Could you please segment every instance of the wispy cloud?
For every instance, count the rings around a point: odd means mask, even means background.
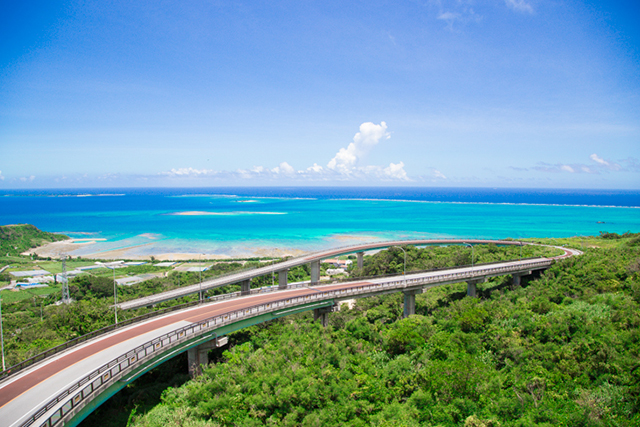
[[[534,10],[532,6],[524,0],[505,0],[506,5],[510,8],[518,12],[525,13],[533,14]]]
[[[635,172],[640,172],[640,161],[635,158],[629,157],[626,159],[624,159],[619,162],[626,166],[624,166],[624,169],[628,171]]]
[[[455,12],[450,10],[447,11],[441,10],[436,19],[446,22],[446,28],[451,31],[455,31],[455,26],[460,24],[461,25],[471,22],[479,22],[482,20],[482,16],[476,13],[470,6],[462,4],[462,8],[459,2],[455,4],[457,8]]]
[[[522,168],[510,167],[511,169],[521,171],[533,170],[542,172],[557,173],[576,173],[599,174],[609,172],[626,171],[639,172],[640,170],[637,159],[631,158],[620,161],[628,166],[624,167],[618,163],[604,159],[594,153],[588,157],[594,162],[591,164],[576,163],[568,164],[551,164],[540,161],[537,165],[530,168]]]
[[[443,173],[436,169],[433,169],[432,172],[433,177],[436,179],[447,179],[447,178]]]
[[[0,180],[2,180],[2,182],[5,178],[2,174],[2,172],[0,169]]]
[[[446,22],[445,28],[454,32],[470,23],[479,23],[485,18],[473,8],[474,0],[431,0],[429,4],[437,10],[435,17],[439,20]],[[536,12],[531,3],[525,0],[504,0],[506,6],[518,13],[533,14]]]
[[[169,171],[159,173],[163,175],[175,177],[188,177],[207,176],[214,175],[218,173],[217,171],[204,169],[200,170],[189,167],[187,168],[173,168]]]
[[[610,162],[601,158],[596,154],[595,153],[590,156],[591,160],[595,161],[598,165],[607,169],[616,171],[622,169],[620,165],[616,163]]]

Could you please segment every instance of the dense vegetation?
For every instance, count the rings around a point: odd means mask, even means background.
[[[50,348],[70,340],[114,323],[113,298],[114,289],[112,271],[107,268],[79,276],[69,281],[70,294],[74,302],[70,304],[55,304],[61,297],[59,284],[48,288],[24,289],[16,293],[9,291],[2,291],[3,307],[2,307],[6,362],[7,366],[11,366]],[[167,276],[159,277],[131,286],[118,286],[118,297],[119,301],[137,298],[183,286],[199,283],[200,274],[192,272],[169,272]],[[246,267],[239,263],[222,263],[213,265],[210,269],[202,274],[202,280]],[[157,304],[153,311],[195,300],[198,296],[190,296]],[[120,321],[147,313],[153,309],[144,308],[117,313]],[[239,290],[240,285],[231,285],[207,291],[206,296]],[[253,282],[255,286],[271,285],[271,278],[262,278]],[[118,270],[119,275],[128,270],[141,270],[138,266]],[[7,299],[18,293],[20,298],[12,301]]]
[[[6,362],[10,366],[57,345],[114,323],[113,300],[113,271],[104,267],[79,276],[69,281],[70,295],[75,302],[69,305],[55,305],[60,298],[60,284],[46,288],[24,289],[20,292],[2,291]],[[118,286],[118,301],[124,301],[198,283],[201,274],[194,272],[180,272],[147,264],[118,269],[118,276],[157,272],[160,276],[131,286]],[[425,249],[405,247],[407,254],[407,271],[471,264],[472,252],[468,247],[437,247]],[[353,263],[350,272],[352,277],[397,273],[402,273],[404,266],[404,253],[397,247],[366,258],[365,268],[360,271]],[[493,245],[476,246],[473,252],[475,262],[489,262],[501,259],[511,259],[520,257],[520,249],[516,247],[497,247]],[[237,262],[216,263],[201,275],[203,280],[230,272],[266,264],[252,261],[244,264]],[[44,268],[50,271],[60,272],[60,261],[34,260],[23,257],[11,265],[21,265],[27,268]],[[289,282],[308,280],[310,276],[309,265],[303,265],[290,270],[288,276]],[[158,304],[153,310],[157,310],[195,300],[194,295]],[[236,284],[214,289],[205,293],[209,296],[238,291],[241,285]],[[531,246],[525,246],[521,255],[526,256],[546,254],[552,250]],[[118,317],[121,321],[148,312],[152,309],[142,308],[119,313]],[[275,279],[269,275],[253,279],[252,287],[271,286]],[[78,264],[78,260],[71,260],[67,262],[70,269]]]
[[[56,234],[42,231],[30,224],[21,224],[19,225],[12,225],[0,226],[0,254],[7,256],[18,255],[28,250],[42,245],[47,243],[69,239],[68,237],[60,234]]]
[[[165,390],[160,404],[143,416],[134,416],[131,423],[136,426],[237,426],[280,425],[497,426],[562,425],[589,426],[631,426],[640,424],[640,249],[632,237],[616,238],[617,248],[590,248],[584,256],[562,261],[522,287],[511,290],[507,278],[498,278],[483,285],[483,299],[464,298],[464,283],[433,289],[417,297],[417,315],[401,320],[402,300],[401,294],[359,300],[355,308],[330,315],[330,326],[326,329],[301,314],[235,333],[231,338],[233,346],[205,370],[204,375],[180,387]],[[368,259],[363,272],[384,269],[385,265],[402,260],[403,252],[393,250]]]
[[[495,278],[479,286],[479,299],[466,298],[464,283],[436,288],[416,298],[417,315],[403,320],[401,294],[358,300],[355,309],[330,314],[330,326],[326,329],[313,322],[310,314],[293,316],[234,333],[229,350],[212,354],[213,362],[200,378],[187,382],[185,357],[175,359],[126,387],[84,422],[84,426],[129,424],[141,426],[214,425],[444,425],[489,426],[560,425],[638,425],[640,397],[640,233],[603,233],[599,236],[570,239],[542,239],[543,243],[566,244],[587,250],[586,255],[560,262],[539,277],[524,281],[522,288],[512,289],[509,277]],[[8,304],[3,290],[3,318],[8,366],[45,349],[112,323],[113,272],[104,268],[71,281],[72,305],[54,305],[60,293],[39,297],[39,289],[23,290],[33,296]],[[490,245],[474,247],[393,248],[365,258],[364,268],[350,267],[351,278],[403,272],[405,255],[407,272],[555,253],[529,246],[507,248]],[[199,273],[173,271],[145,265],[117,271],[129,274],[158,273],[158,277],[133,286],[118,287],[120,301],[198,282]],[[9,254],[4,263],[56,269],[56,263]],[[221,262],[202,275],[206,278],[254,265]],[[309,279],[307,265],[290,271],[289,281]],[[254,280],[252,286],[269,286],[274,280],[269,276]],[[236,291],[238,285],[212,290],[210,294]],[[142,310],[119,313],[120,319],[146,312]],[[3,244],[22,239],[23,232],[2,240]],[[36,232],[25,245],[45,240]],[[190,300],[186,298],[162,304],[168,306]]]

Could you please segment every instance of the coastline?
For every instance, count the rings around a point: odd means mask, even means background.
[[[91,246],[108,239],[72,239],[67,241],[53,242],[31,249],[21,254],[28,256],[34,254],[44,258],[58,258],[64,255],[74,258],[80,257],[89,259],[112,260],[124,259],[133,260],[146,260],[171,261],[182,261],[198,259],[205,260],[225,260],[255,258],[281,258],[289,256],[295,257],[303,255],[309,252],[298,248],[243,247],[232,254],[224,251],[203,253],[197,252],[168,252],[160,250],[153,251],[153,243],[138,244],[111,250],[100,250],[97,246],[95,251],[91,251]],[[144,254],[135,252],[143,248],[147,249]],[[73,253],[80,249],[84,249],[82,254]]]

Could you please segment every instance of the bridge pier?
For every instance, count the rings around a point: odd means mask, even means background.
[[[363,268],[363,264],[364,252],[358,252],[356,253],[357,259],[357,266],[360,270],[361,269]]]
[[[288,282],[288,269],[284,269],[286,270],[282,270],[278,271],[278,283],[279,289],[286,289]]]
[[[411,290],[403,292],[404,296],[404,302],[403,319],[411,315],[415,314],[415,295],[423,292],[420,288],[419,290]]]
[[[311,278],[310,280],[312,284],[316,284],[320,279],[320,260],[311,262],[310,267],[310,272]]]
[[[530,271],[529,272],[521,273],[517,273],[512,275],[512,288],[515,288],[521,286],[521,281],[523,276],[529,275],[533,272]]]
[[[220,337],[194,347],[187,350],[188,356],[188,363],[189,375],[193,378],[202,374],[202,365],[206,365],[209,363],[208,354],[211,349],[223,346],[228,343],[228,337]]]
[[[333,311],[333,307],[321,307],[323,308],[314,309],[313,311],[314,317],[314,321],[317,321],[319,318],[323,327],[327,327],[328,325],[328,313],[332,312]]]
[[[467,296],[469,296],[475,298],[477,295],[477,285],[478,283],[482,283],[486,280],[484,279],[474,279],[476,280],[471,280],[467,281]]]
[[[241,282],[241,295],[248,295],[250,294],[251,280],[252,279],[248,279]]]

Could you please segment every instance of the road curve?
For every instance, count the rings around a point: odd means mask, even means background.
[[[411,286],[424,288],[464,280],[468,277],[488,277],[516,271],[538,268],[541,264],[550,265],[551,259],[539,258],[519,261],[514,261],[439,271],[426,272],[390,278],[383,278],[306,288],[285,290],[267,294],[259,294],[206,304],[171,313],[120,329],[77,346],[22,371],[0,384],[0,427],[17,427],[25,425],[42,406],[69,388],[98,367],[167,332],[208,319],[238,310],[295,298],[311,298],[321,293],[343,293],[350,298],[358,294],[357,289],[365,289],[358,295],[363,296],[377,292],[374,287],[386,283],[395,284],[385,289],[396,292]],[[564,255],[555,258],[562,258],[580,254],[579,251],[564,249]],[[41,416],[46,417],[48,413],[42,412]],[[41,419],[34,425],[40,425]],[[374,289],[367,294],[369,288]]]
[[[410,239],[363,243],[320,251],[283,261],[279,263],[263,267],[237,272],[207,280],[200,283],[117,304],[120,311],[148,306],[165,301],[182,297],[210,289],[240,282],[246,280],[299,266],[331,257],[397,246],[411,245],[416,246],[462,244],[483,244],[512,245],[517,246],[531,243],[509,240],[459,239]]]

